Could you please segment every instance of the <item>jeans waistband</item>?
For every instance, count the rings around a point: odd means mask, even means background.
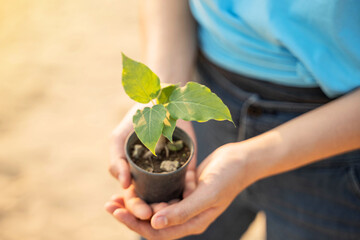
[[[234,83],[233,79],[229,79],[227,75],[223,74],[224,72],[218,69],[221,69],[210,62],[204,56],[200,55],[197,64],[198,71],[207,73],[207,78],[202,80],[211,84],[214,84],[227,92],[234,98],[250,106],[273,110],[288,112],[306,112],[314,109],[330,101],[331,99],[322,98],[322,96],[318,97],[324,101],[322,102],[309,102],[306,100],[303,102],[295,101],[291,101],[291,97],[289,98],[282,96],[282,100],[272,100],[276,98],[276,94],[279,93],[279,85],[253,79],[241,76],[248,82],[256,81],[256,87],[252,86],[252,92],[245,90]],[[261,95],[259,93],[263,87],[273,96],[272,99],[266,99]],[[288,91],[292,88],[294,92],[298,90],[299,94],[306,91],[306,88],[285,87],[282,91]],[[273,89],[274,93],[271,93]],[[317,92],[316,90],[311,92]]]

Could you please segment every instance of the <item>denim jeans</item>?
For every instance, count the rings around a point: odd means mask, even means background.
[[[260,210],[265,211],[267,226],[267,239],[287,240],[292,239],[360,239],[360,149],[348,153],[328,158],[306,166],[261,180],[253,184],[239,194],[230,206],[202,235],[187,237],[183,239],[221,239],[226,240],[239,239]],[[194,123],[198,146],[198,159],[199,163],[218,147],[227,143],[239,141],[250,138],[267,131],[321,105],[317,103],[312,103],[304,99],[304,103],[286,101],[266,100],[255,93],[246,92],[239,88],[209,65],[200,62],[198,68],[198,81],[206,85],[221,98],[229,108],[236,126],[229,122],[209,121],[205,123]],[[298,129],[303,132],[308,129]]]

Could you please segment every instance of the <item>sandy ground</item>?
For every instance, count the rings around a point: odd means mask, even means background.
[[[120,80],[121,72],[121,51],[134,58],[140,59],[140,48],[136,1],[114,0],[97,1],[93,0],[0,0],[0,190],[0,239],[5,240],[25,239],[30,240],[116,239],[131,240],[138,236],[117,222],[103,210],[103,204],[112,194],[120,191],[120,187],[107,173],[109,137],[110,132],[132,103],[123,93]],[[263,229],[264,218],[260,217],[252,229],[244,239],[264,239]]]

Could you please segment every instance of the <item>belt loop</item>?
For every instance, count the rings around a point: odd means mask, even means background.
[[[245,140],[246,136],[246,132],[247,116],[249,107],[253,104],[259,100],[259,96],[256,94],[252,94],[245,100],[241,108],[240,113],[239,128],[238,132],[238,136],[237,141],[240,141]]]

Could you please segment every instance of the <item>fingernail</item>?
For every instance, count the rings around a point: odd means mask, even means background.
[[[166,227],[168,223],[168,219],[164,216],[159,216],[161,217],[157,217],[155,220],[154,224],[156,228],[161,228]]]
[[[119,209],[114,210],[113,215],[116,215],[114,216],[120,215],[118,214],[122,212],[122,209],[118,208]]]

